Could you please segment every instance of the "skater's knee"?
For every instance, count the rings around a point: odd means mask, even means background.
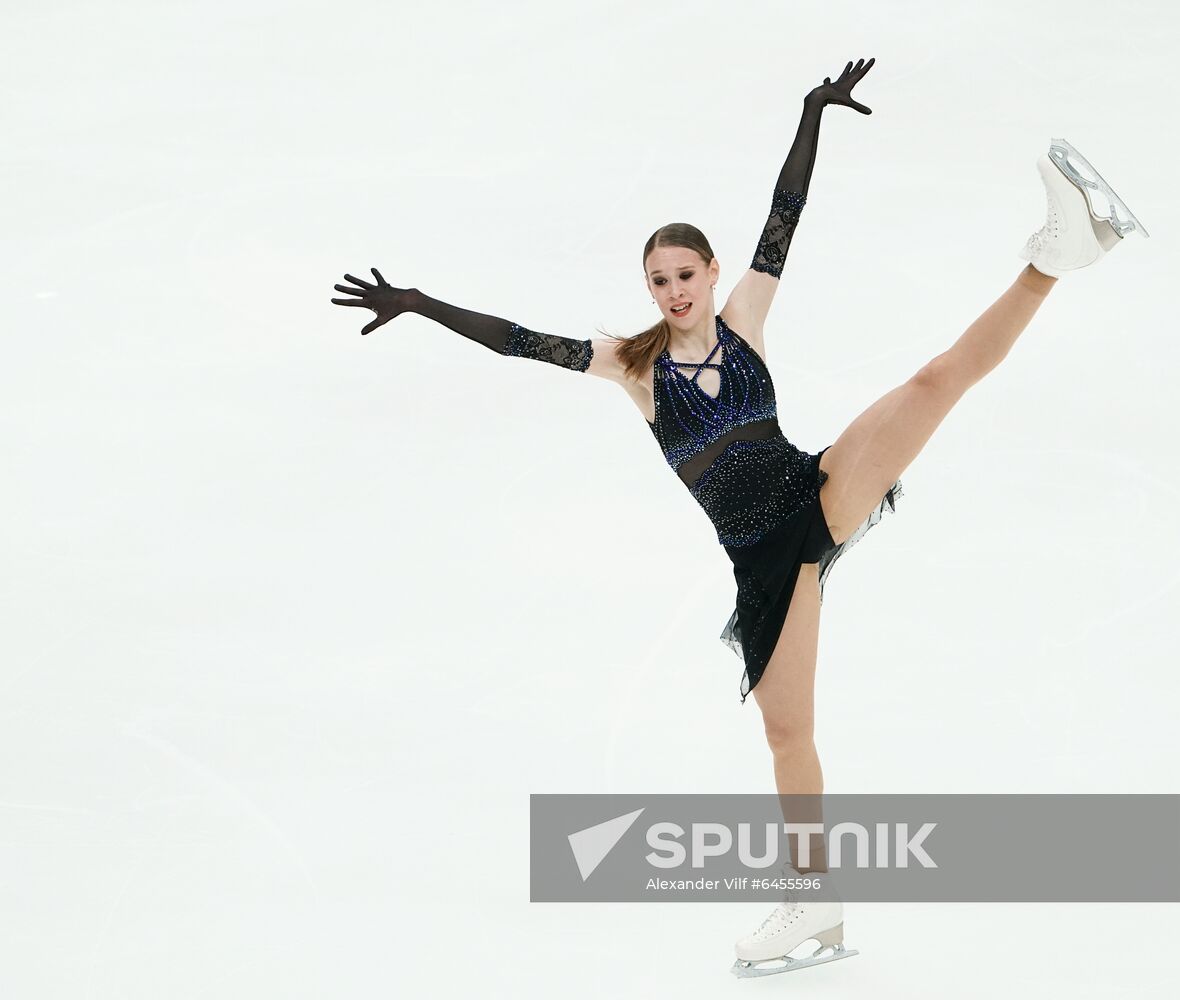
[[[949,352],[944,352],[931,359],[916,372],[910,379],[910,384],[926,389],[938,391],[944,390],[951,382],[955,376],[955,363]]]
[[[794,716],[788,719],[765,721],[764,728],[768,746],[775,757],[793,757],[811,755],[814,751],[814,723],[811,717]]]
[[[951,350],[934,357],[919,369],[909,380],[910,386],[938,398],[930,400],[945,405],[945,401],[952,401],[961,396],[975,379],[972,373]]]

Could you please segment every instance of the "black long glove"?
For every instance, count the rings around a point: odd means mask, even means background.
[[[817,150],[819,129],[823,108],[829,104],[842,104],[867,115],[872,113],[870,109],[851,98],[851,89],[874,64],[876,58],[870,58],[867,63],[862,60],[847,64],[843,72],[834,83],[828,78],[805,97],[803,111],[793,144],[779,175],[772,197],[770,212],[750,267],[780,279],[788,249],[806,199]]]
[[[334,289],[359,297],[352,299],[330,299],[335,305],[369,307],[377,317],[361,330],[363,336],[404,312],[411,312],[426,316],[498,354],[542,361],[580,372],[588,370],[593,353],[592,340],[580,340],[535,332],[507,320],[456,307],[426,295],[417,289],[401,289],[390,286],[375,268],[371,268],[377,284],[366,282],[346,273],[345,278],[356,286],[335,285]]]

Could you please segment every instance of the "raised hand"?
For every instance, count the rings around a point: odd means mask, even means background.
[[[359,287],[351,287],[339,284],[334,285],[335,290],[360,297],[352,299],[331,298],[331,303],[343,306],[358,306],[371,309],[376,313],[376,318],[361,330],[362,335],[366,335],[387,322],[409,309],[409,294],[411,290],[395,288],[389,285],[375,268],[370,268],[377,281],[375,285],[346,274],[344,278]]]
[[[855,66],[850,61],[835,82],[826,76],[823,84],[815,88],[809,95],[811,99],[820,101],[822,106],[829,104],[837,104],[850,107],[863,114],[872,114],[871,109],[852,99],[850,95],[852,89],[864,76],[873,65],[876,57],[869,59],[867,63],[862,59],[857,61]]]

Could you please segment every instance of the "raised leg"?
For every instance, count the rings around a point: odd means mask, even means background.
[[[943,419],[965,392],[1001,362],[1058,279],[1045,276],[1029,264],[1012,284],[945,352],[932,359],[907,381],[889,392],[860,414],[824,453],[819,466],[830,477],[821,490],[821,505],[833,539],[838,543],[844,541],[880,503],[884,495],[924,446]]]

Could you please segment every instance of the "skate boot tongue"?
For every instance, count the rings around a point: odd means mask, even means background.
[[[789,862],[780,869],[779,877],[783,882],[785,886],[782,890],[782,901],[768,919],[769,920],[781,911],[785,915],[798,908],[802,900],[802,892],[800,880],[805,877]]]
[[[797,897],[779,903],[776,907],[764,920],[758,929],[757,933],[760,933],[773,924],[779,923],[790,917],[791,913],[797,909],[800,904]]]

